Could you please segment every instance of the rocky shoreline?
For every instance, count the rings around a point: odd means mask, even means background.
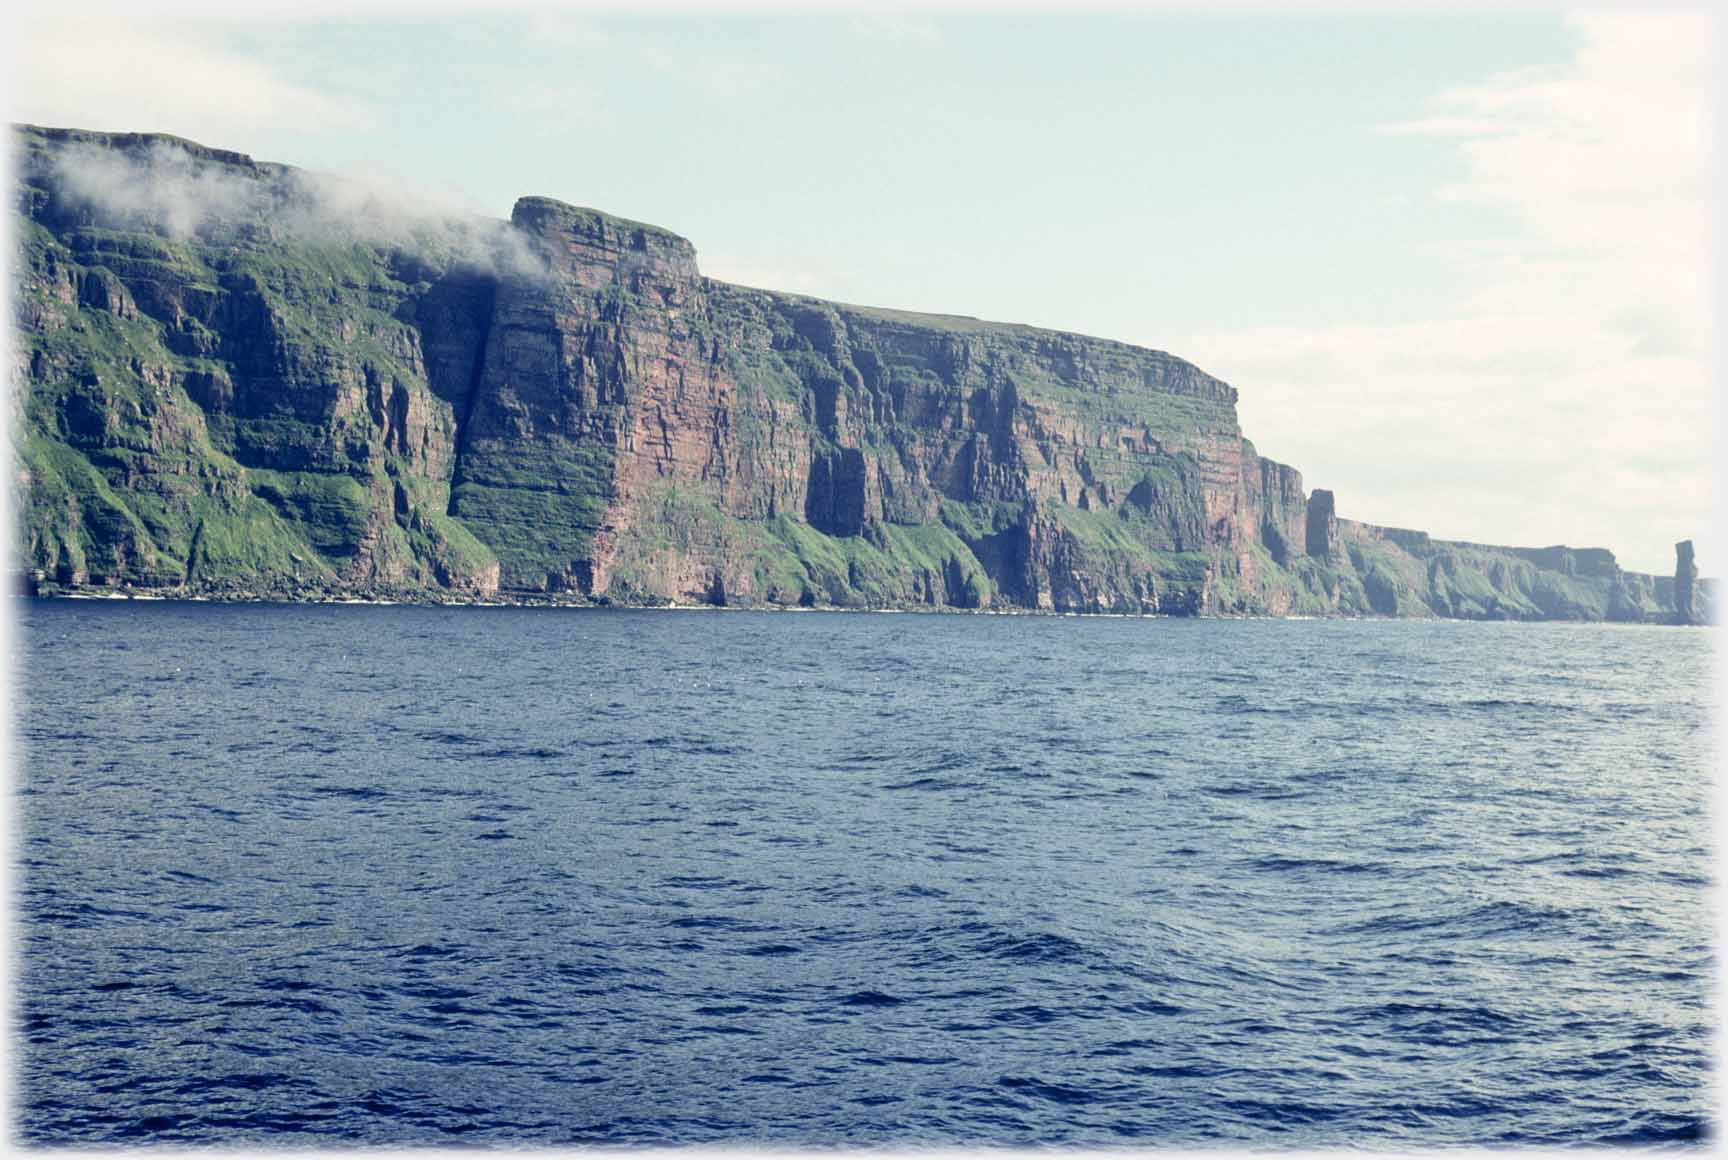
[[[1080,617],[1102,619],[1319,620],[1446,620],[1464,622],[1599,623],[1589,619],[1564,620],[1552,617],[1403,617],[1370,612],[1271,615],[1253,612],[1212,612],[1174,613],[1143,611],[1063,610],[1004,607],[966,609],[942,605],[881,606],[682,603],[670,600],[629,602],[564,593],[497,593],[484,598],[470,598],[438,589],[367,593],[324,591],[261,591],[242,589],[137,588],[15,583],[12,588],[14,598],[35,600],[176,602],[230,604],[287,604],[491,608],[523,608],[689,612],[718,612],[833,613],[1034,617]],[[1705,626],[1711,621],[1668,618],[1623,623]]]

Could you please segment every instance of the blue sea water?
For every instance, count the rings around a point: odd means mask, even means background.
[[[1415,1146],[1695,1141],[1711,1134],[1710,635],[1700,630],[1604,626],[19,602],[16,1133],[29,1144],[582,1144]]]

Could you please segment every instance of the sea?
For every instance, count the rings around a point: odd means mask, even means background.
[[[1655,626],[298,605],[14,600],[14,1138],[27,1145],[276,1145],[1296,1148],[1708,1143],[1714,1131],[1713,681],[1710,631]]]

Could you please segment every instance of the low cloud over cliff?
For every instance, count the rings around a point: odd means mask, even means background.
[[[236,230],[265,231],[270,238],[320,245],[361,245],[408,252],[435,262],[468,265],[503,275],[538,277],[545,273],[544,262],[509,224],[470,213],[393,185],[202,155],[170,141],[156,140],[122,151],[95,144],[72,144],[47,161],[61,190],[100,221],[113,226],[162,230],[178,238],[218,235]]]

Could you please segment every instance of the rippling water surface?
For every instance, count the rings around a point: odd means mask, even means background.
[[[1693,1140],[1710,1133],[1709,633],[1681,628],[1390,622],[1272,622],[38,602],[21,605],[18,1121],[27,1142],[289,1143],[1270,1144],[1375,1146]]]

